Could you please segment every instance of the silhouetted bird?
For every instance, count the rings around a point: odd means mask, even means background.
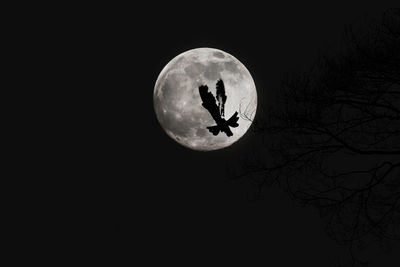
[[[200,86],[199,89],[200,96],[203,102],[202,106],[208,110],[215,121],[217,125],[206,127],[213,135],[217,135],[221,132],[225,132],[228,137],[232,136],[233,134],[229,127],[235,128],[239,125],[237,122],[239,118],[238,116],[238,112],[236,112],[227,120],[224,119],[224,107],[227,97],[225,94],[224,82],[220,79],[216,85],[217,91],[216,91],[218,106],[216,104],[216,100],[210,91],[208,93],[208,86],[204,85]]]

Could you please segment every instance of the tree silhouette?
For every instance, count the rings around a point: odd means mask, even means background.
[[[379,242],[385,249],[400,239],[400,9],[391,9],[384,13],[379,21],[371,22],[364,33],[354,34],[350,28],[347,32],[347,44],[341,56],[322,58],[309,72],[285,79],[282,90],[278,96],[277,105],[269,109],[265,118],[255,121],[253,130],[264,137],[267,155],[248,158],[243,167],[243,173],[235,177],[249,179],[258,185],[259,193],[263,186],[276,183],[301,204],[313,206],[318,209],[328,235],[340,244],[347,245],[351,259],[349,264],[353,266],[366,263],[356,253],[372,242]]]

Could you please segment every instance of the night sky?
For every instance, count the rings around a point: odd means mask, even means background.
[[[370,6],[359,1],[352,5],[328,5],[308,6],[285,4],[278,6],[261,5],[255,6],[238,2],[225,5],[189,1],[177,8],[155,2],[149,7],[115,7],[95,15],[96,19],[88,19],[81,34],[83,39],[91,39],[90,44],[83,46],[82,51],[96,70],[88,70],[96,83],[82,99],[91,103],[82,126],[91,132],[83,135],[88,160],[91,169],[83,174],[82,194],[86,196],[87,213],[97,219],[83,228],[94,233],[96,240],[117,253],[116,259],[125,260],[132,264],[145,259],[143,266],[176,265],[228,266],[236,263],[240,266],[335,266],[337,259],[345,255],[344,250],[327,237],[316,210],[297,206],[286,194],[275,187],[266,189],[261,200],[253,200],[254,189],[247,180],[230,181],[231,177],[226,170],[240,156],[250,152],[257,142],[250,130],[244,137],[230,147],[212,152],[199,152],[183,147],[167,136],[157,121],[153,106],[153,90],[157,77],[165,65],[175,56],[187,50],[200,47],[213,47],[227,52],[239,59],[249,70],[255,82],[258,95],[257,117],[272,104],[274,93],[280,90],[281,80],[285,74],[305,71],[323,54],[332,55],[341,48],[346,26],[365,23],[367,19],[379,16],[387,7],[383,6]],[[387,254],[373,248],[371,266],[399,266],[400,254],[398,249]]]

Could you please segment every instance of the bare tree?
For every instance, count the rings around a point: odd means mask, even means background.
[[[308,73],[286,78],[274,109],[267,110],[268,116],[261,121],[256,120],[254,130],[265,137],[265,149],[269,156],[256,156],[245,163],[244,172],[237,177],[250,179],[258,185],[259,189],[268,184],[277,183],[301,204],[313,206],[318,209],[326,230],[331,238],[348,247],[351,257],[350,266],[366,263],[357,256],[356,251],[372,242],[377,242],[387,247],[393,242],[400,240],[400,9],[391,9],[386,12],[379,21],[371,22],[364,34],[354,34],[352,30],[347,30],[348,45],[340,56],[321,59]]]

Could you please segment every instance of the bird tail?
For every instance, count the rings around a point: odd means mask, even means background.
[[[236,127],[240,125],[236,122],[239,120],[238,113],[239,112],[235,112],[227,121],[227,124],[231,127],[235,128]]]
[[[212,134],[216,136],[220,131],[220,127],[217,125],[208,127],[207,128]]]

